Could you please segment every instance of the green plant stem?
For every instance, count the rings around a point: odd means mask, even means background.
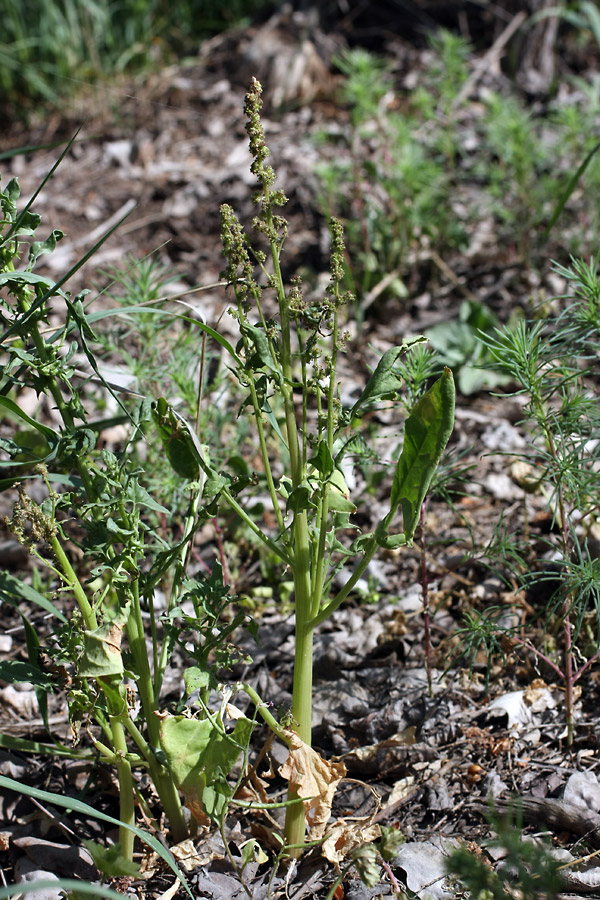
[[[274,269],[274,281],[276,288],[279,307],[281,332],[281,361],[283,377],[282,390],[284,401],[286,428],[293,486],[297,487],[303,479],[304,473],[304,462],[301,456],[292,385],[293,381],[293,371],[291,341],[291,321],[284,289],[279,257],[280,252],[277,242],[273,240],[271,244],[271,253]],[[265,189],[266,198],[268,202],[268,193]]]
[[[148,760],[148,765],[151,777],[160,799],[160,803],[169,823],[174,843],[179,843],[187,839],[190,834],[182,808],[180,798],[175,785],[168,771],[164,769],[153,754]]]
[[[350,872],[354,864],[350,863],[341,871],[336,879],[333,883],[331,887],[326,896],[325,900],[332,900],[336,894],[337,889],[342,883],[347,874]]]
[[[273,510],[277,520],[278,526],[282,533],[285,529],[285,524],[278,500],[277,493],[272,474],[262,419],[262,414],[254,381],[251,376],[249,380],[249,386],[253,408],[263,466]]]
[[[313,643],[314,627],[310,621],[312,605],[311,601],[310,548],[306,511],[301,511],[296,515],[294,525],[295,544],[294,575],[296,619],[295,624],[295,649],[292,703],[292,714],[294,721],[294,728],[301,740],[311,746],[312,722]],[[305,811],[302,804],[296,803],[287,808],[284,833],[287,845],[297,846],[302,844],[305,838]],[[290,788],[287,796],[290,801],[298,798],[297,792]],[[299,856],[302,850],[296,849],[290,852],[292,856]]]
[[[312,586],[312,603],[310,613],[312,619],[318,614],[323,594],[325,580],[327,572],[326,551],[327,528],[329,509],[328,493],[325,489],[321,500],[317,525],[319,536],[316,559],[312,574],[313,581]]]
[[[124,718],[123,725],[134,741],[142,755],[139,759],[136,764],[141,765],[146,764],[149,766],[151,761],[154,757],[153,751],[129,715]]]
[[[425,534],[426,513],[428,502],[428,497],[422,504],[419,516],[420,536],[420,573],[422,594],[424,633],[424,651],[429,697],[433,697],[432,671],[431,658],[431,613],[429,599],[429,583],[427,567],[426,541]]]
[[[564,654],[565,660],[564,667],[565,689],[565,703],[567,734],[567,745],[572,747],[574,736],[574,686],[573,663],[572,628],[570,620],[570,611],[572,605],[567,597],[564,604],[565,611],[564,622],[564,633],[565,649]]]
[[[258,713],[269,727],[279,739],[289,746],[289,738],[286,734],[285,731],[272,714],[255,689],[249,683],[239,683],[238,688],[246,693],[255,706]]]
[[[331,601],[322,608],[320,612],[311,619],[309,624],[314,629],[331,615],[344,601],[353,589],[368,567],[376,552],[379,546],[374,536],[367,544],[363,552],[363,557],[356,567],[352,575]]]
[[[127,745],[121,715],[109,716],[113,737],[113,741],[117,760],[116,765],[119,784],[119,819],[124,824],[119,827],[119,839],[123,856],[129,860],[133,860],[134,838],[134,832],[125,825],[135,826],[134,789],[130,763],[127,757]]]
[[[244,509],[227,489],[223,489],[221,495],[227,503],[262,542],[280,559],[288,566],[292,566],[290,556],[262,531],[258,525],[250,518]]]
[[[147,725],[150,748],[161,748],[159,722],[156,714],[158,707],[153,688],[153,682],[148,659],[139,599],[139,586],[137,580],[132,583],[132,594],[131,607],[127,624],[127,634],[130,648],[135,664],[135,670],[138,676],[137,686]],[[177,844],[189,835],[176,787],[168,772],[160,765],[153,751],[148,758],[148,766],[166,816],[170,824],[174,840]]]
[[[138,687],[152,747],[160,747],[158,720],[155,714],[157,708],[145,643],[144,632],[139,601],[138,581],[134,580],[132,586],[132,608],[128,621],[127,630],[131,651],[136,663],[136,671],[139,675]],[[176,842],[186,839],[188,832],[179,796],[171,778],[158,762],[150,746],[140,746],[140,740],[135,740],[147,759],[149,769]],[[113,746],[118,757],[117,765],[120,787],[122,821],[130,821],[125,816],[129,814],[133,825],[133,792],[130,761],[126,758],[127,746],[121,718],[110,717]],[[52,535],[50,542],[55,557],[75,596],[87,630],[92,631],[97,628],[96,615],[57,537]],[[56,379],[50,376],[49,388],[66,426],[70,428],[74,427],[73,417],[64,400]],[[46,345],[41,336],[36,324],[32,328],[32,337],[40,359],[47,362],[49,358]],[[84,461],[78,458],[77,467],[89,498],[93,498],[92,481]],[[125,855],[130,858],[133,851],[133,835],[128,829],[122,829],[121,839]],[[29,307],[26,298],[21,297],[21,307],[25,313]],[[143,739],[131,722],[131,735]]]
[[[311,559],[311,546],[306,509],[294,513],[291,535],[293,546],[292,557],[295,594],[295,651],[292,702],[292,713],[295,730],[302,741],[310,746],[311,740],[313,661],[313,646],[314,626],[310,623],[314,598],[311,593],[311,569],[316,561]],[[271,252],[274,268],[274,280],[278,297],[281,331],[281,361],[283,377],[282,388],[292,484],[295,489],[305,478],[305,464],[301,453],[292,386],[293,376],[291,341],[291,323],[279,260],[279,248],[276,241],[271,240]],[[286,844],[294,848],[289,852],[292,857],[299,857],[305,838],[306,823],[304,806],[300,803],[294,803],[287,808],[284,831]],[[287,800],[298,800],[296,789],[290,788]]]
[[[49,538],[51,548],[68,584],[76,599],[85,624],[85,628],[89,631],[95,630],[98,626],[95,613],[80,582],[71,565],[65,553],[57,536],[54,535]]]
[[[331,453],[333,452],[334,432],[334,407],[336,392],[336,378],[339,334],[339,322],[338,307],[336,305],[333,314],[333,325],[331,337],[331,353],[328,388],[327,395],[327,439],[328,447]],[[339,302],[339,285],[337,281],[335,284],[335,298],[336,304]]]
[[[190,541],[192,537],[202,496],[202,491],[198,490],[191,499],[189,511],[184,522],[183,536],[181,540],[181,545],[172,581],[168,607],[169,611],[174,607],[178,599],[180,585],[185,572],[190,549]],[[159,659],[156,658],[156,653],[154,653],[155,664],[154,681],[154,697],[159,699],[165,671],[168,663],[170,652],[169,641],[163,640]],[[153,638],[153,647],[156,648],[156,621],[153,616],[152,628]]]
[[[64,400],[60,387],[54,375],[47,375],[47,382],[48,388],[67,428],[74,429],[74,420],[71,412]],[[47,363],[51,362],[47,345],[39,330],[38,323],[34,319],[30,325],[30,334],[39,357],[42,362]],[[76,465],[87,494],[90,498],[95,496],[92,487],[92,480],[86,464],[81,458],[77,457]],[[24,289],[16,293],[21,312],[27,314],[32,306],[32,299]]]

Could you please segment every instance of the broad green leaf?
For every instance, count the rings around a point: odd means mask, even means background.
[[[292,480],[287,476],[283,475],[277,487],[277,492],[286,500],[288,499],[293,489]]]
[[[82,842],[92,857],[94,864],[100,873],[107,878],[115,878],[125,876],[135,877],[140,875],[139,865],[124,857],[122,853],[121,845],[118,843],[106,847],[99,843],[91,840],[86,840]]]
[[[350,493],[344,475],[340,469],[334,468],[327,482],[327,497],[329,509],[333,512],[339,512],[347,514],[353,514],[356,510],[356,506],[350,499]]]
[[[203,486],[203,495],[205,500],[211,499],[217,496],[229,483],[228,478],[215,470],[211,469]]]
[[[169,515],[169,510],[157,502],[147,490],[136,480],[131,487],[131,499],[135,500],[140,505],[147,509],[162,513]]]
[[[247,361],[247,367],[256,370],[260,368],[266,368],[270,370],[276,370],[277,368],[272,355],[267,336],[263,328],[243,322],[240,325],[240,332],[247,337],[253,346],[255,351]]]
[[[53,429],[35,420],[29,416],[13,401],[10,398],[0,395],[0,406],[19,418],[24,421],[43,435],[51,446],[57,445],[60,437]]]
[[[190,897],[194,897],[183,874],[177,865],[171,853],[152,835],[133,825],[123,822],[95,809],[91,806],[75,798],[65,796],[34,788],[10,778],[0,775],[0,787],[41,801],[45,803],[60,807],[92,817],[118,827],[123,826],[127,828],[150,847],[164,860],[184,886]],[[66,887],[71,890],[82,890],[87,883],[71,879]],[[0,900],[9,897],[14,891],[13,887],[9,889],[5,888],[0,889]],[[100,890],[99,886],[93,885],[94,890],[85,892],[98,895]],[[22,893],[25,887],[20,885],[18,890]],[[56,888],[56,882],[52,882],[52,887]],[[27,891],[32,886],[28,884]]]
[[[210,675],[207,671],[196,666],[192,666],[184,670],[183,676],[186,693],[188,697],[197,691],[206,688],[210,682]]]
[[[173,779],[186,798],[186,803],[199,820],[206,811],[203,798],[204,790],[213,787],[216,781],[226,778],[238,759],[242,749],[247,743],[253,724],[247,719],[239,719],[232,735],[227,734],[215,719],[192,719],[182,716],[168,716],[160,720],[161,747],[166,756]]]
[[[326,441],[319,441],[315,455],[308,460],[308,464],[313,466],[319,473],[322,477],[326,478],[333,472],[334,466],[334,461]]]
[[[52,691],[52,682],[48,675],[39,668],[27,662],[20,660],[5,660],[0,662],[0,679],[10,684],[25,683],[30,683],[37,687],[47,691]]]
[[[196,437],[183,418],[177,415],[175,411],[164,398],[159,398],[152,406],[152,413],[161,441],[173,470],[180,476],[189,480],[197,480],[203,463],[201,446]]]
[[[242,852],[242,871],[248,863],[255,862],[261,865],[268,861],[268,857],[255,839],[250,839],[243,845]]]
[[[22,271],[10,271],[8,272],[0,273],[0,287],[13,282],[17,282],[34,285],[41,285],[49,290],[54,287],[54,282],[50,279],[32,272]],[[61,293],[59,290],[55,293]]]
[[[407,352],[412,347],[427,340],[424,336],[419,336],[409,341],[403,342],[401,346],[391,348],[385,352],[379,361],[376,368],[370,377],[361,396],[352,408],[351,413],[352,417],[361,417],[373,407],[378,401],[393,399],[402,388],[404,381],[403,377],[394,368],[399,358]]]
[[[417,525],[421,507],[436,469],[452,431],[454,422],[455,391],[453,377],[450,369],[446,368],[441,376],[418,402],[406,421],[404,431],[404,445],[396,470],[391,491],[389,519],[400,505],[403,513],[403,529],[406,540],[411,540]]]
[[[350,493],[344,474],[339,468],[335,468],[332,472],[328,482],[337,492],[347,499],[350,497]]]
[[[214,821],[220,820],[230,801],[232,796],[232,789],[226,780],[220,779],[217,783],[211,784],[204,787],[201,798],[202,806],[206,814]]]
[[[313,490],[309,483],[305,481],[292,489],[287,499],[286,506],[286,513],[291,511],[296,514],[304,510],[311,508],[315,508],[316,505],[312,499],[313,494]]]
[[[122,625],[114,620],[103,624],[93,631],[86,631],[84,637],[84,652],[79,665],[79,676],[84,677],[92,677],[96,678],[121,675],[124,670],[121,649]]]
[[[28,267],[32,269],[40,255],[52,253],[56,248],[57,243],[64,237],[64,232],[54,229],[46,240],[33,242],[31,245],[28,258]]]
[[[329,511],[351,514],[356,513],[356,505],[342,494],[333,486],[329,485],[327,496]]]
[[[62,612],[46,597],[33,588],[7,572],[0,572],[0,600],[18,608],[18,600],[24,600],[40,607],[55,616],[64,623],[68,621]]]
[[[152,413],[162,443],[174,471],[182,477],[186,479],[203,483],[206,474],[212,474],[208,461],[208,448],[200,443],[196,434],[185,418],[175,411],[172,407],[163,397],[152,404]]]
[[[391,535],[387,533],[388,518],[376,529],[375,535],[378,545],[383,548],[390,550],[395,550],[407,544],[408,542],[407,536],[403,533],[399,533]]]
[[[213,719],[192,719],[182,716],[168,716],[160,720],[161,746],[166,756],[174,779],[184,793],[194,789],[194,780],[203,775],[209,783],[219,774],[224,776],[228,775],[239,756],[241,748]]]

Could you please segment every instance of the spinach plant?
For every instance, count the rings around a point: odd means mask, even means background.
[[[18,212],[19,187],[15,179],[1,192],[0,273],[3,358],[0,385],[0,409],[12,428],[2,440],[2,489],[17,495],[9,527],[52,576],[52,593],[42,593],[17,577],[4,573],[0,581],[1,600],[20,608],[25,601],[51,613],[56,627],[50,635],[38,634],[23,610],[28,662],[7,666],[4,675],[13,681],[33,681],[48,734],[47,691],[65,690],[75,746],[69,748],[57,739],[46,744],[1,736],[2,744],[28,752],[80,756],[79,737],[86,732],[99,759],[117,768],[120,792],[121,848],[125,858],[132,859],[135,818],[133,769],[140,768],[149,774],[176,842],[189,834],[180,796],[181,782],[172,758],[181,754],[183,736],[177,717],[160,715],[162,680],[177,637],[173,612],[192,591],[197,623],[213,632],[214,612],[210,600],[220,573],[217,567],[210,578],[197,578],[192,590],[186,577],[187,549],[198,524],[205,519],[200,467],[187,464],[186,475],[198,478],[195,491],[188,489],[189,501],[182,534],[178,534],[179,516],[145,488],[146,476],[132,448],[152,426],[153,417],[164,427],[159,408],[153,409],[150,400],[130,394],[128,405],[102,378],[94,351],[99,343],[93,328],[110,310],[90,311],[85,292],[73,298],[52,280],[33,271],[37,258],[52,251],[63,235],[55,230],[45,241],[32,240],[41,222],[28,206]],[[250,738],[246,722],[230,735],[218,713],[205,718],[210,747],[220,747],[215,760],[197,750],[213,780],[223,780]],[[99,434],[116,420],[126,425],[126,441],[119,454],[97,447]],[[198,635],[195,658],[203,667],[204,685],[217,683],[207,668],[206,633]],[[96,395],[111,396],[119,415],[93,419]],[[162,630],[153,604],[158,587],[168,590],[169,604]],[[37,393],[41,408],[34,416],[26,413],[19,401],[25,389]],[[159,517],[169,518],[173,526],[167,536],[156,526]],[[180,428],[167,436],[174,455]],[[67,603],[68,616],[51,596],[53,592]],[[62,312],[62,325],[50,324],[50,317]],[[86,385],[90,377],[102,385],[90,391]],[[43,412],[45,404],[55,411],[53,416]],[[82,563],[74,563],[78,546]],[[188,624],[179,620],[179,631]]]
[[[242,617],[223,622],[221,612],[232,602],[217,564],[209,576],[188,575],[189,551],[198,527],[225,508],[231,509],[281,566],[283,582],[293,579],[295,602],[295,658],[290,728],[278,723],[251,685],[236,685],[252,699],[259,715],[288,746],[291,754],[283,770],[290,783],[284,839],[288,855],[301,853],[308,821],[311,840],[322,836],[329,816],[330,796],[344,769],[339,763],[320,798],[303,782],[299,760],[316,770],[325,765],[311,749],[312,661],[314,630],[347,599],[380,547],[395,548],[412,544],[422,505],[454,424],[454,382],[449,368],[415,400],[405,421],[403,447],[394,471],[387,512],[371,533],[362,533],[351,521],[355,509],[341,466],[362,447],[362,418],[380,404],[393,402],[406,386],[399,362],[423,336],[388,349],[378,362],[359,398],[348,408],[340,403],[338,365],[347,341],[342,322],[348,295],[342,291],[344,247],[341,223],[331,220],[331,279],[324,298],[308,304],[297,277],[286,287],[280,266],[288,225],[279,211],[287,199],[275,187],[260,119],[261,87],[255,80],[246,98],[247,128],[258,189],[253,227],[269,249],[254,248],[229,205],[220,209],[227,278],[240,339],[235,347],[211,327],[187,315],[162,310],[149,303],[92,312],[83,294],[73,299],[56,284],[32,271],[38,256],[54,248],[60,232],[22,252],[40,222],[29,210],[17,213],[18,186],[13,180],[2,194],[3,230],[0,241],[4,361],[0,391],[0,408],[18,424],[19,433],[4,441],[4,488],[19,490],[10,527],[52,573],[58,591],[76,601],[70,618],[52,606],[61,624],[58,637],[43,648],[54,672],[70,666],[68,693],[73,730],[84,724],[100,759],[116,766],[119,775],[123,853],[131,859],[135,812],[132,768],[141,767],[150,775],[176,841],[188,835],[181,794],[195,821],[223,823],[235,791],[228,778],[241,753],[246,757],[254,721],[240,715],[232,732],[225,725],[225,703],[215,713],[207,705],[217,682],[209,660],[224,662],[225,642]],[[219,343],[245,395],[240,413],[253,423],[259,449],[260,473],[229,471],[213,464],[211,448],[199,440],[194,425],[166,398],[122,397],[103,379],[94,352],[97,322],[114,315],[172,316]],[[174,473],[183,481],[188,500],[177,534],[156,528],[156,520],[174,517],[160,493],[150,493],[144,467],[132,448],[147,433],[155,434]],[[129,434],[119,454],[96,447],[103,422],[90,419],[75,357],[112,396]],[[184,674],[184,703],[197,696],[194,715],[173,715],[162,710],[163,677],[176,645],[185,648],[192,660]],[[17,401],[22,387],[31,387],[57,409],[61,426],[52,426],[24,413]],[[243,498],[259,481],[265,485],[276,526],[269,530]],[[40,645],[30,628],[30,663],[45,684]],[[4,598],[32,598],[32,589],[18,579],[4,586]],[[64,309],[63,325],[48,326],[50,312],[58,305]],[[161,617],[155,605],[156,590],[164,588],[168,605]],[[69,547],[81,544],[86,564],[75,567]]]
[[[353,407],[342,407],[338,390],[338,361],[348,339],[342,329],[342,310],[350,298],[342,289],[344,248],[340,221],[331,219],[331,280],[324,297],[317,303],[306,303],[299,278],[286,290],[280,266],[288,224],[278,211],[287,202],[283,192],[274,188],[275,172],[266,162],[269,153],[260,120],[261,88],[256,80],[246,97],[247,128],[253,160],[251,168],[260,185],[255,198],[259,211],[252,224],[268,245],[268,253],[253,248],[230,206],[222,206],[223,242],[227,262],[226,276],[235,297],[233,312],[241,329],[236,372],[248,395],[246,403],[255,421],[265,480],[278,530],[275,536],[256,531],[292,573],[295,593],[295,655],[292,712],[294,730],[305,746],[311,744],[312,652],[314,630],[343,603],[366,570],[379,547],[398,547],[411,544],[425,496],[452,429],[454,414],[454,383],[448,368],[418,401],[405,422],[404,443],[391,486],[389,511],[371,534],[358,533],[352,543],[343,542],[356,508],[349,495],[342,468],[343,459],[355,452],[361,438],[360,420],[379,403],[394,399],[405,385],[397,364],[412,346],[408,341],[385,352]],[[292,849],[304,843],[305,809],[295,802],[287,809],[285,840]],[[349,562],[354,566],[351,576],[335,591],[334,579]],[[268,291],[275,293],[276,314],[269,316],[265,310]],[[393,532],[397,510],[402,512],[402,532]],[[290,800],[298,798],[298,789],[291,783]],[[233,503],[229,489],[221,495],[226,502]],[[274,458],[270,452],[273,440],[279,451]]]

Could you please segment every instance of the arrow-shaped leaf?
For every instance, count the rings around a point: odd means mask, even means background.
[[[455,389],[451,369],[445,368],[442,375],[418,402],[405,423],[403,450],[397,465],[391,492],[389,522],[398,507],[402,507],[405,540],[411,540],[416,528],[422,504],[453,428],[454,421]]]

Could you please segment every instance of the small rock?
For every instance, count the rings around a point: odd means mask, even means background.
[[[13,840],[13,845],[24,851],[32,862],[41,869],[50,867],[62,876],[80,878],[86,881],[93,881],[97,876],[97,871],[89,851],[83,847],[57,843],[36,837],[23,836]]]
[[[393,861],[393,866],[402,868],[406,874],[406,886],[419,897],[440,900],[455,896],[445,885],[447,872],[447,854],[454,849],[454,845],[450,844],[446,847],[440,848],[431,841],[404,844]]]
[[[573,773],[569,778],[565,786],[563,797],[563,801],[577,806],[581,808],[590,810],[597,813],[600,812],[600,785],[596,776],[593,772],[585,771]]]
[[[0,698],[2,702],[16,711],[25,718],[33,718],[39,711],[38,703],[36,695],[33,690],[18,690],[12,685],[8,685],[0,690]]]
[[[14,895],[14,900],[20,900],[25,897],[29,900],[62,900],[64,892],[60,885],[60,881],[57,875],[52,872],[47,871],[37,868],[35,863],[27,857],[23,857],[18,859],[14,867],[15,879],[15,884],[30,884],[36,882],[57,882],[57,888],[48,887],[21,895]]]

